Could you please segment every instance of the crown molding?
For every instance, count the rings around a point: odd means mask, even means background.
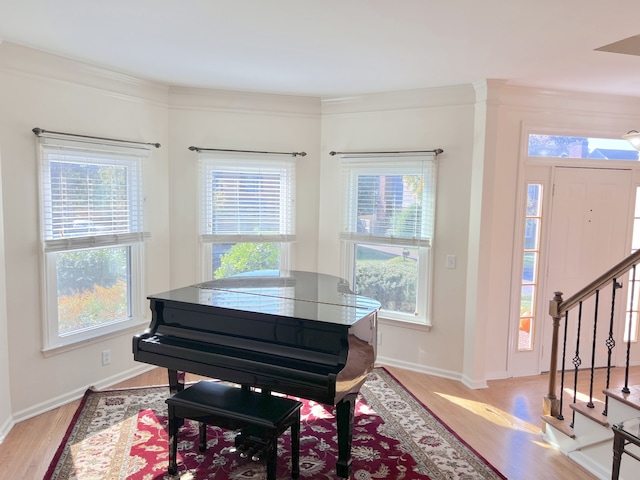
[[[510,85],[508,81],[496,80],[486,80],[486,95],[483,99],[479,93],[479,101],[489,101],[496,102],[503,106],[512,106],[518,108],[527,108],[552,111],[559,110],[581,112],[597,112],[605,114],[628,115],[637,115],[640,108],[640,97],[606,94],[578,91],[559,90],[533,87]],[[482,82],[477,82],[476,87],[477,92],[482,92]]]
[[[401,91],[387,92],[322,99],[322,114],[326,115],[380,111],[401,110],[473,105],[475,101],[474,88],[470,85],[456,85],[458,86],[441,87],[418,89]]]
[[[166,106],[169,87],[162,84],[141,79],[94,65],[3,41],[0,45],[0,72],[11,75],[15,75],[82,87],[98,91],[105,95],[133,101],[141,101],[161,104]]]
[[[170,108],[177,109],[200,110],[211,110],[233,112],[244,112],[257,114],[274,115],[310,116],[317,117],[321,114],[320,98],[316,97],[248,92],[227,90],[173,86],[170,87],[169,100]]]

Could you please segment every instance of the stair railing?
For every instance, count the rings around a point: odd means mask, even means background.
[[[552,318],[552,339],[548,391],[543,402],[543,413],[564,420],[563,411],[563,395],[565,379],[565,361],[567,353],[567,327],[569,320],[569,312],[578,306],[577,328],[578,332],[575,355],[572,360],[575,372],[574,379],[574,403],[576,399],[578,371],[582,363],[580,355],[579,334],[582,327],[582,305],[584,301],[595,295],[596,306],[595,311],[591,367],[591,376],[588,406],[593,407],[593,392],[596,342],[596,336],[598,324],[597,320],[599,295],[603,288],[611,285],[612,291],[611,316],[609,323],[609,336],[606,341],[608,352],[606,388],[609,387],[612,352],[615,345],[613,320],[614,316],[616,291],[623,286],[617,281],[624,275],[631,271],[630,285],[634,285],[636,280],[636,267],[640,262],[640,249],[624,259],[594,280],[569,298],[564,300],[560,291],[554,292],[554,296],[549,305],[549,313]],[[628,382],[629,378],[631,335],[631,331],[627,332],[626,352],[624,393],[629,393]],[[562,356],[560,395],[556,393],[556,380],[558,369],[558,356],[560,352]],[[631,316],[633,312],[634,299],[633,297],[635,288],[631,288],[629,303],[629,328],[632,328]],[[564,331],[561,353],[560,351],[560,325],[564,317]],[[605,404],[604,416],[607,414],[607,404]]]

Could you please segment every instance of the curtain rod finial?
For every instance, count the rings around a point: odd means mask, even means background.
[[[191,151],[199,151],[199,148],[194,146],[191,146],[187,148]]]
[[[307,155],[307,153],[303,151],[304,152],[297,152],[293,155],[295,156],[299,156],[303,157]]]
[[[332,151],[328,153],[330,154],[328,155],[334,156],[338,153],[334,151]]]
[[[40,128],[36,127],[37,128],[33,128],[32,131],[36,136],[39,136],[42,132],[43,134],[44,130]]]

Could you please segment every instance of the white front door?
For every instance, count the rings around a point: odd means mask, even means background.
[[[555,171],[551,215],[547,271],[545,286],[545,298],[552,299],[554,291],[561,291],[565,300],[598,277],[629,254],[626,249],[629,224],[629,210],[632,205],[631,185],[632,171],[619,169],[579,168],[556,167]],[[607,286],[600,292],[597,298],[593,296],[582,304],[581,324],[578,328],[578,307],[570,312],[567,340],[567,352],[565,368],[573,368],[573,360],[576,354],[579,329],[579,348],[580,368],[590,368],[593,360],[596,367],[607,365],[607,348],[605,342],[609,335],[611,312],[611,287]],[[543,371],[549,370],[552,322],[549,316],[543,323],[543,341],[544,349],[541,356],[541,366]],[[617,326],[623,319],[618,307],[618,318],[613,319]],[[563,338],[564,319],[561,323],[560,342]],[[591,355],[595,335],[595,357]],[[619,289],[615,295],[618,300],[623,294]],[[594,323],[597,302],[597,328]],[[622,339],[615,338],[617,344],[622,346]]]

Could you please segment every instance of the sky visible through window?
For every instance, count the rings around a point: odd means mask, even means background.
[[[639,152],[625,139],[590,138],[585,137],[529,134],[528,155],[538,157],[571,158],[602,160],[616,160],[639,161]]]

